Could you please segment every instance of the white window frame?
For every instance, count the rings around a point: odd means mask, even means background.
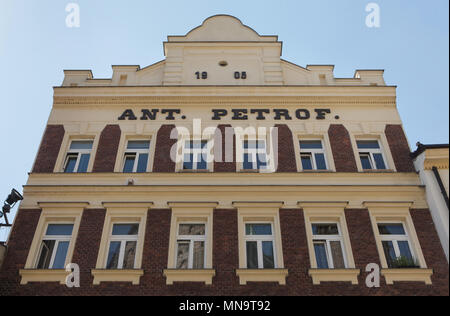
[[[184,241],[187,243],[189,240],[189,249],[188,270],[193,270],[194,242],[204,242],[204,252],[203,269],[206,269],[207,263],[207,239],[208,231],[207,223],[203,222],[178,222],[177,226],[175,254],[175,261],[174,266],[177,267],[178,263],[178,250],[179,242]],[[205,225],[205,235],[179,235],[180,229],[180,225]],[[185,270],[187,269],[182,269]]]
[[[63,168],[62,172],[65,172],[65,170],[69,161],[69,156],[73,156],[77,153],[77,159],[76,163],[74,167],[74,171],[71,173],[78,173],[78,169],[82,154],[90,154],[89,161],[89,165],[90,163],[92,158],[92,154],[94,146],[94,140],[88,139],[72,139],[74,140],[70,140],[70,142],[69,147],[67,151],[65,160],[64,161]],[[71,148],[73,142],[89,142],[93,143],[91,149],[71,149],[70,146]],[[89,166],[88,169],[89,171]]]
[[[244,139],[242,142],[242,170],[244,171],[253,170],[265,170],[269,168],[269,156],[267,152],[268,148],[267,147],[268,143],[266,139]],[[244,168],[245,156],[247,154],[251,154],[252,156],[252,168],[250,169],[246,169]],[[259,148],[259,146],[256,148],[245,148],[245,143],[248,142],[256,142],[256,144],[259,144],[260,142],[264,142],[264,147],[263,149]],[[265,156],[266,164],[265,168],[259,169],[257,161],[260,154],[264,154]]]
[[[366,171],[367,170],[388,170],[389,168],[388,162],[385,155],[383,147],[380,140],[378,139],[356,139],[356,147],[358,151],[358,157],[360,161],[362,170]],[[378,144],[379,148],[377,149],[361,149],[357,146],[359,141],[376,141]],[[378,169],[375,162],[374,155],[375,154],[381,154],[385,165],[385,169]],[[369,162],[371,166],[371,169],[364,169],[364,168],[361,161],[361,155],[368,155],[369,159]]]
[[[58,248],[60,242],[69,242],[68,249],[66,256],[65,261],[67,261],[67,257],[69,254],[69,249],[75,227],[75,222],[49,222],[46,223],[44,236],[41,239],[38,254],[33,267],[37,268],[42,253],[43,247],[43,242],[47,240],[47,241],[54,240],[55,244],[51,257],[51,259],[49,263],[49,267],[42,270],[53,270],[54,261],[55,259]],[[71,225],[73,226],[71,235],[46,235],[47,230],[50,225]]]
[[[315,155],[316,154],[323,154],[325,162],[325,165],[326,169],[322,170],[323,169],[319,170],[320,171],[324,171],[329,170],[329,166],[328,162],[327,155],[324,145],[324,141],[319,138],[315,138],[317,139],[299,139],[298,142],[299,149],[300,155],[300,167],[302,171],[312,171],[310,170],[304,170],[303,168],[302,159],[302,155],[309,154],[310,154],[312,163],[313,171],[318,171],[316,160]],[[321,143],[322,148],[320,149],[302,149],[301,146],[301,142],[305,142],[303,141],[320,141]]]
[[[105,264],[105,269],[107,269],[109,253],[112,242],[121,242],[119,254],[118,265],[115,269],[119,270],[123,269],[125,251],[126,243],[129,241],[136,241],[136,249],[133,269],[136,269],[137,264],[136,260],[138,249],[139,238],[141,227],[141,223],[137,222],[113,222],[110,231],[107,246],[107,250]],[[138,231],[136,235],[113,235],[113,230],[115,225],[127,225],[125,224],[133,225],[138,224]]]
[[[408,231],[404,223],[400,221],[381,221],[376,223],[381,242],[386,241],[390,241],[393,243],[394,251],[397,259],[401,256],[400,249],[398,245],[399,240],[400,241],[407,241],[413,260],[417,260],[413,245],[410,238],[409,239]],[[405,233],[405,235],[384,235],[379,232],[379,225],[383,225],[385,224],[397,224],[395,225],[401,224]],[[388,258],[385,259],[388,261]],[[383,250],[384,252],[384,247]]]
[[[181,168],[183,171],[196,170],[205,170],[205,171],[209,170],[209,161],[211,149],[212,145],[211,140],[199,139],[185,139],[184,141],[183,139],[182,158],[182,163]],[[189,155],[191,154],[193,155],[193,159],[192,163],[193,165],[192,169],[185,169],[184,167],[184,163],[185,155]],[[199,169],[198,166],[199,161],[198,160],[198,155],[202,154],[200,155],[206,155],[206,168],[204,169]],[[186,148],[186,143],[190,142],[189,143],[189,146],[191,142],[199,142],[201,143],[206,142],[206,146],[203,148],[204,147],[198,148]]]
[[[122,170],[122,174],[125,166],[127,156],[132,156],[134,153],[135,159],[133,169],[130,173],[136,173],[139,161],[139,158],[141,154],[148,154],[148,160],[146,166],[146,171],[144,172],[148,172],[148,166],[150,158],[150,156],[151,140],[135,139],[131,139],[127,140],[126,145],[123,156]],[[145,141],[149,143],[149,148],[145,149],[128,149],[128,147],[129,143],[134,141],[139,142],[143,142]]]
[[[341,228],[339,222],[321,221],[312,221],[311,224],[312,238],[313,246],[320,242],[325,242],[329,269],[335,269],[334,264],[334,260],[332,255],[331,246],[331,241],[339,241],[341,245],[342,255],[343,256],[345,269],[349,268],[348,262],[344,239]],[[321,224],[336,224],[338,229],[338,235],[314,235],[313,225],[317,225],[316,224],[320,225]],[[314,255],[316,255],[314,246]]]
[[[273,269],[277,269],[278,265],[277,260],[277,256],[276,241],[274,231],[274,226],[272,222],[262,221],[244,221],[244,233],[245,255],[245,260],[246,268],[248,268],[247,263],[248,265],[247,250],[247,242],[257,242],[258,265],[258,269],[265,269],[264,266],[263,255],[262,242],[268,241],[272,242],[273,249],[274,267]],[[272,235],[247,235],[246,228],[248,224],[271,225],[271,229]]]

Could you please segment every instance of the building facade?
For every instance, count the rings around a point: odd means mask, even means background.
[[[0,275],[0,295],[448,295],[448,264],[432,219],[421,180],[415,171],[408,144],[396,106],[396,87],[385,84],[382,70],[357,70],[353,78],[336,78],[331,65],[309,65],[305,68],[281,59],[282,45],[277,36],[262,36],[234,17],[219,15],[210,18],[184,36],[169,36],[164,45],[165,60],[144,68],[137,66],[113,66],[112,79],[95,79],[90,70],[66,70],[63,85],[54,88],[54,104],[8,243],[8,251]],[[66,267],[71,262],[79,267],[80,287],[66,287]],[[371,272],[370,280],[380,279],[379,287],[368,286],[366,280]]]
[[[422,182],[426,188],[426,195],[429,206],[440,240],[448,261],[449,259],[449,171],[449,144],[441,144],[425,145],[418,143],[418,147],[416,151],[412,153],[414,164]]]

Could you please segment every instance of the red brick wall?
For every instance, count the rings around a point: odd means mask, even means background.
[[[64,126],[62,125],[48,125],[46,128],[39,150],[37,156],[33,169],[33,173],[53,173],[55,165],[65,133]]]
[[[93,168],[93,172],[114,172],[114,168],[117,156],[118,149],[120,141],[121,134],[121,130],[119,125],[107,125],[101,133],[97,151]]]
[[[372,295],[376,296],[407,295],[448,295],[449,291],[448,266],[430,215],[428,210],[415,210],[411,212],[417,232],[428,266],[434,270],[433,285],[427,285],[416,282],[402,282],[387,286],[382,276],[381,287],[377,289],[370,289],[365,286],[365,266],[369,263],[379,263],[379,257],[367,210],[345,210],[351,243],[357,268],[362,270],[358,285],[352,285],[347,282],[327,282],[314,286],[308,274],[310,264],[303,211],[299,209],[280,209],[280,222],[285,266],[289,271],[286,287],[273,283],[250,283],[244,286],[239,284],[239,280],[235,273],[239,263],[238,232],[238,217],[236,209],[214,210],[213,229],[213,267],[216,271],[212,286],[199,283],[176,283],[171,286],[167,285],[162,271],[167,268],[168,251],[170,234],[171,212],[167,209],[152,209],[148,213],[143,256],[144,275],[139,286],[123,283],[108,282],[93,286],[89,270],[95,268],[105,212],[104,210],[86,210],[83,214],[79,235],[76,243],[73,261],[79,264],[81,269],[81,289],[71,289],[56,283],[35,283],[21,286],[18,270],[23,268],[39,217],[40,210],[19,212],[10,241],[10,247],[3,269],[0,273],[0,295],[166,295],[191,296],[225,295],[246,296],[285,295],[305,296],[314,295]]]
[[[410,150],[406,136],[401,125],[386,125],[385,132],[394,161],[396,168],[398,172],[415,172],[415,170],[412,159],[410,156]]]
[[[333,124],[329,128],[328,134],[329,134],[330,143],[334,159],[336,170],[338,172],[358,172],[354,153],[351,142],[350,136],[346,128],[343,125]]]
[[[171,158],[170,154],[172,146],[176,143],[176,139],[171,139],[171,133],[175,126],[176,125],[162,125],[159,130],[157,136],[155,152],[154,163],[153,168],[153,172],[175,172],[175,162]]]
[[[291,131],[287,125],[275,125],[276,128],[278,128],[278,165],[277,172],[297,172],[295,152],[294,146],[298,144],[293,144],[293,137]]]
[[[221,157],[220,161],[216,161],[217,159],[215,158],[214,165],[214,172],[236,172],[236,139],[234,134],[233,136],[233,143],[232,162],[226,162],[226,151],[225,147],[226,139],[226,130],[232,129],[232,125],[218,125],[215,136],[215,146],[221,146]],[[215,156],[217,156],[215,151]]]
[[[7,251],[5,259],[0,271],[0,296],[5,295],[13,295],[16,291],[21,290],[19,286],[20,282],[19,270],[24,268],[39,219],[41,212],[40,210],[19,210],[16,216],[14,224],[9,238]]]

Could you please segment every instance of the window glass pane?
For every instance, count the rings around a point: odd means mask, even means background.
[[[69,245],[69,242],[59,242],[54,261],[52,269],[65,269],[65,263],[68,249]]]
[[[319,170],[325,170],[327,169],[326,165],[325,158],[324,154],[315,154],[315,158],[318,171]]]
[[[312,159],[311,155],[309,153],[308,155],[302,154],[301,156],[302,166],[303,170],[313,170]]]
[[[73,224],[49,224],[46,233],[47,236],[71,236],[72,234],[73,228]]]
[[[246,244],[247,264],[247,268],[250,269],[258,269],[258,259],[257,242],[255,241],[248,241]]]
[[[314,140],[312,141],[300,141],[300,148],[303,149],[322,149],[322,142],[319,140]]]
[[[204,267],[205,256],[204,249],[204,242],[202,241],[195,241],[194,244],[193,263],[193,269],[203,269]]]
[[[87,172],[89,162],[90,158],[90,154],[82,154],[80,158],[80,160],[78,168],[78,173],[83,173]]]
[[[360,149],[379,149],[380,147],[378,141],[374,140],[369,140],[365,141],[357,141],[357,147]]]
[[[344,269],[346,268],[344,259],[343,254],[342,246],[340,241],[330,241],[331,252],[333,257],[334,268],[337,269]]]
[[[183,168],[187,170],[192,170],[193,168],[193,154],[186,154],[184,155]]]
[[[106,269],[116,269],[118,268],[121,242],[111,242],[110,245],[107,262]]]
[[[206,158],[207,154],[198,154],[197,170],[205,170],[207,169],[207,165]]]
[[[139,224],[114,224],[113,229],[112,235],[116,235],[114,236],[121,235],[137,235],[139,230]]]
[[[360,157],[361,162],[363,170],[371,170],[372,168],[371,162],[370,161],[370,157],[366,154],[361,154]]]
[[[126,155],[125,158],[125,160],[123,172],[125,173],[129,173],[133,172],[134,165],[136,157],[134,156],[136,155]]]
[[[205,235],[205,225],[203,224],[180,224],[179,227],[179,235],[189,236],[196,235]]]
[[[271,224],[246,224],[246,235],[272,235],[272,229]]]
[[[125,247],[124,260],[123,265],[123,269],[134,269],[135,258],[137,242],[135,241],[127,241]]]
[[[326,246],[325,243],[321,242],[317,243],[314,243],[315,254],[316,258],[317,266],[319,269],[327,269],[329,268],[326,250]]]
[[[190,141],[186,141],[185,146],[186,149],[199,149],[206,148],[207,146],[208,141],[204,140],[203,141],[197,140],[192,140]]]
[[[375,160],[376,168],[380,170],[382,170],[386,169],[386,167],[382,154],[376,153],[377,154],[373,154],[374,160]]]
[[[37,269],[48,269],[50,264],[51,256],[52,256],[54,247],[56,242],[53,240],[46,240],[42,242],[41,254],[40,252],[40,254],[37,266]]]
[[[92,148],[93,142],[91,141],[72,141],[70,148],[72,150],[91,150]]]
[[[394,267],[394,263],[396,260],[397,259],[392,241],[384,241],[382,242],[383,248],[387,262],[389,268],[393,268]]]
[[[189,242],[181,241],[182,242],[178,242],[177,253],[177,269],[187,269],[189,268],[188,264],[189,256],[189,249],[190,245]]]
[[[407,241],[398,241],[398,246],[400,251],[400,255],[412,261],[413,261],[413,258],[409,244],[409,242]]]
[[[150,142],[148,141],[129,141],[128,144],[127,149],[149,149],[150,147]]]
[[[403,225],[404,224],[379,224],[378,226],[380,234],[385,235],[406,235]]]
[[[312,225],[313,231],[313,235],[339,235],[338,225],[336,224],[314,224]]]
[[[244,154],[243,169],[253,169],[252,154]]]
[[[265,269],[271,269],[275,268],[274,259],[273,242],[269,241],[264,241],[262,242],[263,260],[263,264]]]
[[[258,154],[257,157],[258,161],[257,162],[257,168],[260,169],[264,169],[267,165],[267,157],[265,153],[263,154]]]
[[[245,141],[244,142],[244,149],[264,149],[266,148],[266,144],[264,140],[247,140]]]
[[[68,155],[67,162],[66,160],[66,165],[64,171],[66,173],[73,173],[74,171],[77,160],[78,155]]]
[[[142,173],[147,171],[148,157],[150,155],[146,154],[141,154],[140,153],[138,162],[137,171],[138,173]]]

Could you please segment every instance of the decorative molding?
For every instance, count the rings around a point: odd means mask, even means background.
[[[322,282],[350,282],[354,285],[358,285],[358,277],[360,274],[360,269],[310,269],[308,273],[312,278],[314,285],[318,285]]]
[[[392,285],[396,282],[403,282],[401,281],[410,282],[423,282],[428,285],[432,285],[431,277],[433,274],[433,269],[381,269],[381,275],[384,276],[388,285]]]
[[[66,282],[66,278],[69,273],[64,270],[60,269],[45,270],[27,269],[22,269],[18,271],[20,276],[21,276],[21,280],[20,284],[25,285],[32,282],[59,282],[59,284],[64,285]]]
[[[288,269],[237,269],[236,274],[240,280],[240,285],[245,285],[249,282],[276,282],[282,285],[286,285],[286,278],[288,275]]]
[[[179,269],[166,269],[163,273],[166,278],[166,285],[173,285],[174,282],[203,282],[207,285],[212,285],[212,280],[216,273],[214,269],[204,269],[200,270],[184,269],[183,270]]]
[[[130,282],[134,285],[140,285],[140,279],[144,274],[144,270],[139,269],[133,270],[110,270],[94,269],[90,271],[94,278],[93,283],[94,285],[98,285],[102,282]]]

